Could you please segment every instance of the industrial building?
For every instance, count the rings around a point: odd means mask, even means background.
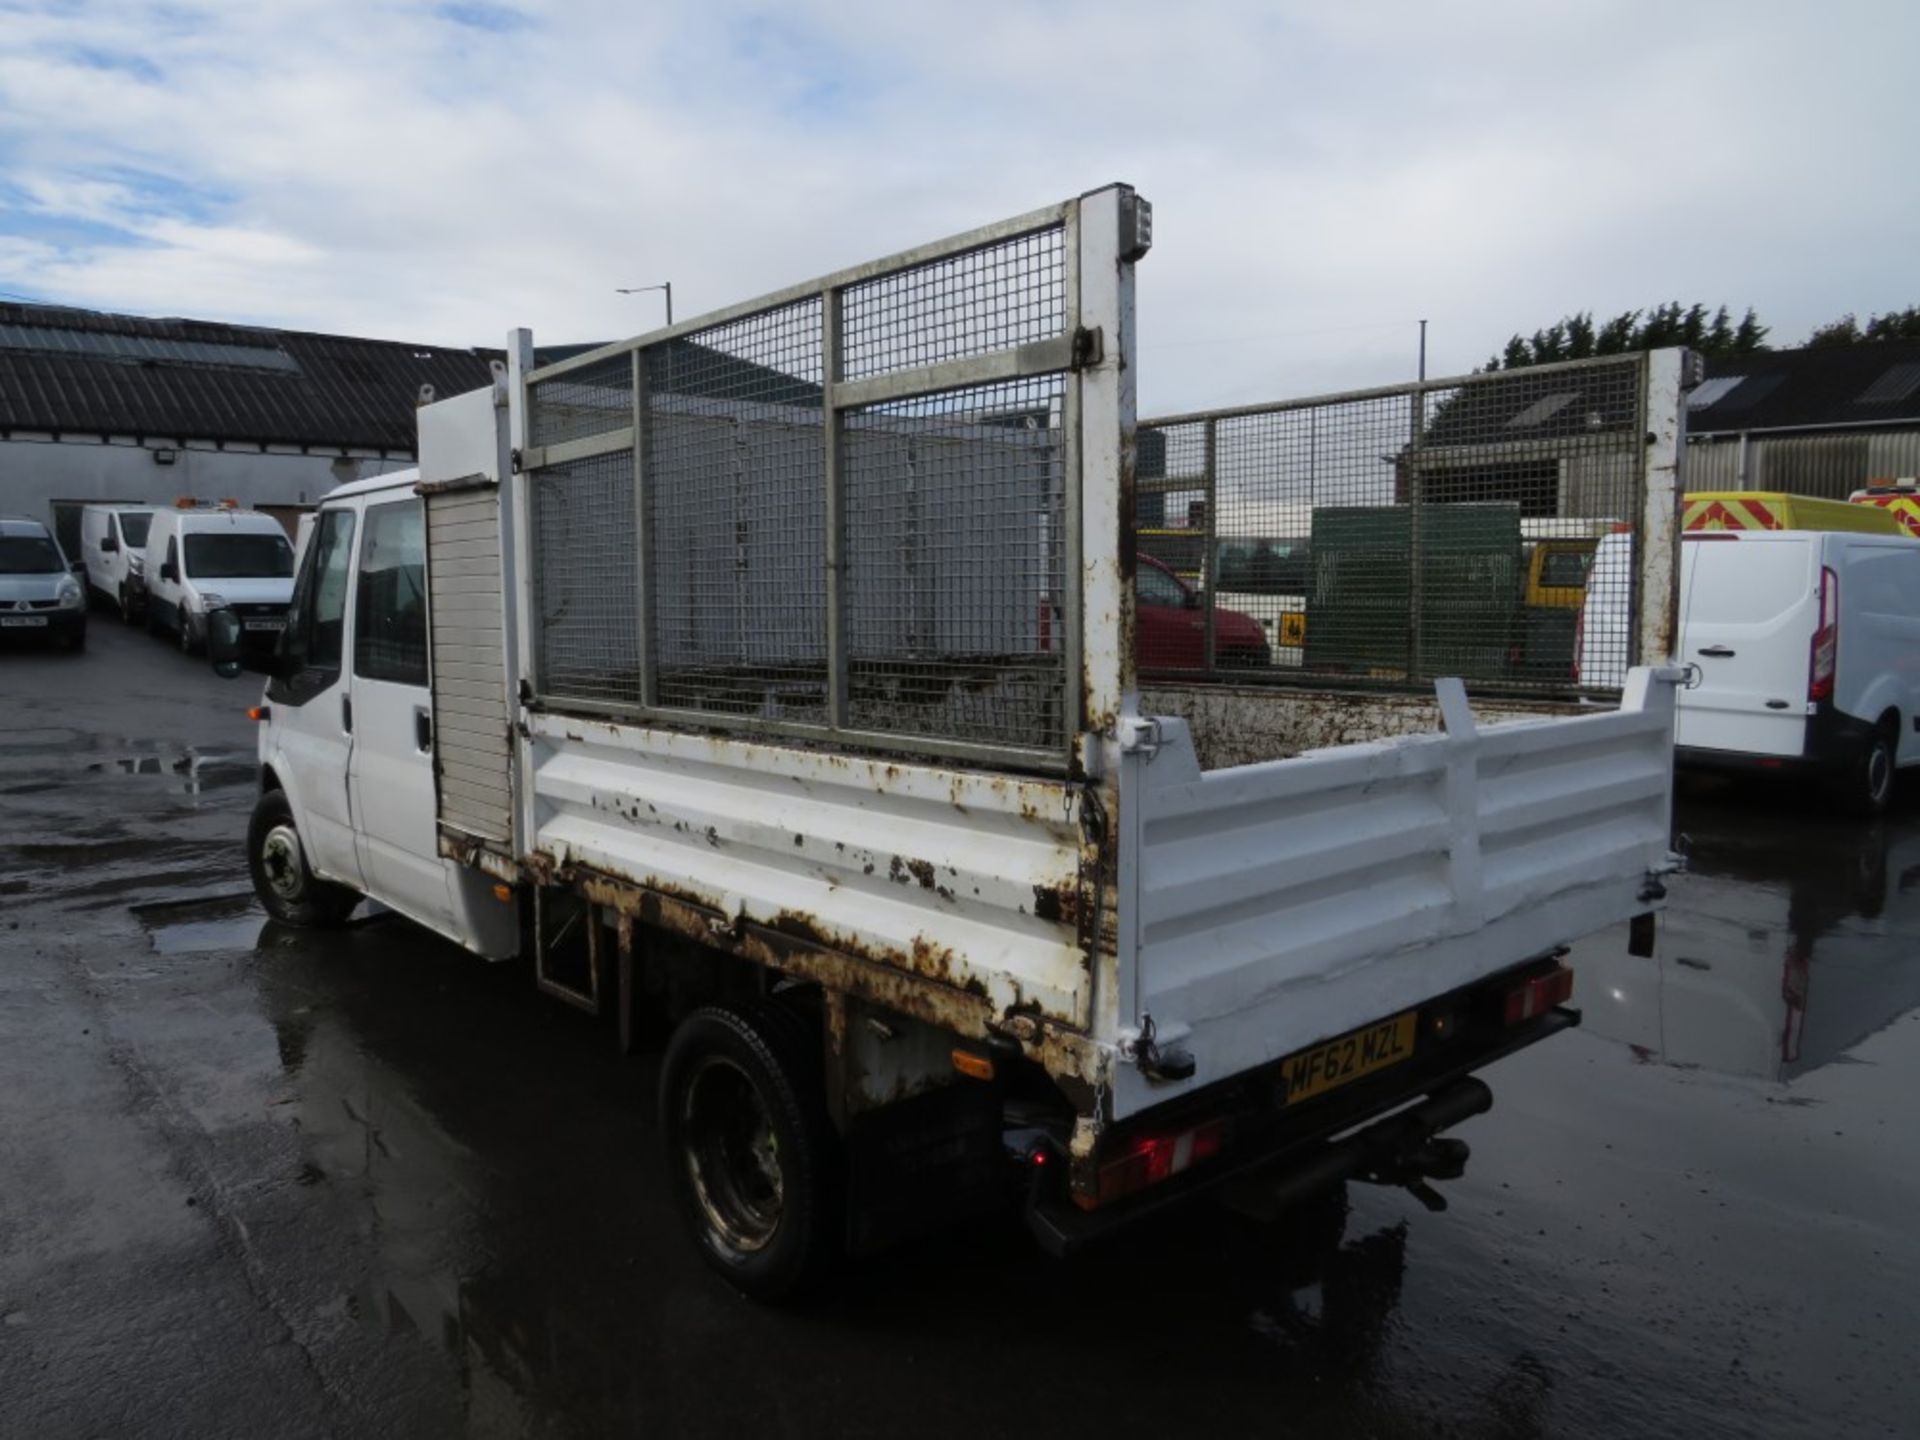
[[[79,507],[98,500],[171,504],[185,496],[204,501],[230,499],[290,518],[341,482],[413,464],[416,408],[423,384],[444,397],[491,383],[488,358],[471,350],[178,319],[152,319],[33,304],[0,303],[0,510],[54,522],[64,545],[77,550]]]
[[[1759,490],[1842,498],[1873,480],[1920,474],[1920,341],[1885,341],[1855,345],[1766,352],[1708,362],[1706,380],[1690,397],[1685,484],[1693,490]]]

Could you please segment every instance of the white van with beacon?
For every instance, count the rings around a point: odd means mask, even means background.
[[[240,620],[243,637],[253,648],[269,649],[284,628],[292,591],[294,553],[283,526],[271,516],[238,508],[232,501],[210,506],[185,503],[156,512],[149,532],[145,564],[147,624],[152,633],[174,635],[183,651],[193,654],[204,645],[208,611],[230,607]]]

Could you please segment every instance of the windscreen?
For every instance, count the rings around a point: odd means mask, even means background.
[[[1584,586],[1594,552],[1590,550],[1553,550],[1548,553],[1541,565],[1539,584],[1546,588],[1577,588]]]
[[[120,512],[118,517],[121,533],[127,544],[131,546],[142,547],[146,544],[152,520],[151,514],[147,512]]]
[[[1807,602],[1814,595],[1813,546],[1806,540],[1703,539],[1683,541],[1690,559],[1683,568],[1682,624],[1764,624]]]
[[[64,569],[59,552],[51,540],[44,536],[28,535],[0,535],[0,575],[39,574],[59,573]]]
[[[258,533],[212,532],[185,536],[185,574],[197,579],[290,577],[293,572],[293,551],[284,534]]]

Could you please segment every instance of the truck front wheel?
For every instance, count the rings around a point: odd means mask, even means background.
[[[313,928],[333,926],[344,922],[362,897],[347,888],[315,877],[305,859],[304,850],[285,792],[273,789],[262,794],[253,811],[248,834],[249,869],[256,893],[271,918],[284,924]]]
[[[705,1260],[737,1288],[756,1300],[775,1301],[794,1296],[819,1277],[840,1250],[840,1173],[835,1137],[825,1110],[819,1040],[805,1014],[769,1001],[751,1008],[705,1007],[683,1019],[669,1043],[661,1072],[660,1118],[674,1198]]]

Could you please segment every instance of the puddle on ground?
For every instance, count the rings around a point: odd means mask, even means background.
[[[1683,795],[1675,817],[1692,853],[1686,872],[1672,879],[1653,958],[1632,958],[1617,931],[1575,944],[1576,1003],[1584,1008],[1587,1029],[1626,1044],[1638,1060],[1759,1078],[1784,1084],[1844,1058],[1863,1041],[1920,1004],[1920,816],[1909,807],[1883,820],[1846,820],[1820,811],[1700,802]]]
[[[178,752],[122,756],[87,763],[86,770],[94,774],[151,777],[167,782],[166,787],[191,796],[207,791],[251,784],[255,774],[253,757],[230,752],[201,752],[189,747]]]
[[[164,782],[164,787],[188,795],[253,783],[256,761],[251,752],[226,750],[205,751],[192,746],[167,745],[153,740],[94,735],[79,732],[44,729],[9,737],[0,744],[0,773],[21,777],[0,788],[0,794],[23,795],[57,789],[62,782],[51,772],[75,769],[105,777],[137,777]]]
[[[135,912],[147,930],[154,953],[170,955],[253,949],[267,918],[252,894],[238,894],[185,903],[135,907]]]

